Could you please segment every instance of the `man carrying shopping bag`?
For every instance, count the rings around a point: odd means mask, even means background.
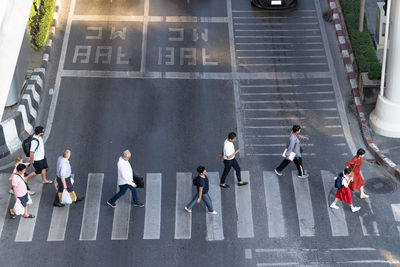
[[[58,157],[57,164],[57,176],[56,180],[58,185],[57,188],[57,193],[54,202],[54,206],[58,207],[62,207],[66,204],[75,203],[82,201],[85,197],[78,198],[73,188],[73,183],[71,180],[72,169],[69,161],[71,154],[71,150],[65,150],[62,155]],[[68,192],[70,197],[71,201],[65,200],[65,192],[63,198],[63,191]]]

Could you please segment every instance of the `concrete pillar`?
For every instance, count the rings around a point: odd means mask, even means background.
[[[32,0],[26,0],[10,1],[1,1],[0,8],[0,72],[1,76],[0,83],[0,120],[1,120],[4,109],[13,78],[20,50],[27,24],[31,6],[32,4]]]
[[[389,137],[400,137],[400,48],[400,0],[391,1],[390,12],[390,20],[389,27],[387,59],[386,74],[385,80],[386,82],[386,87],[384,91],[379,94],[374,111],[370,115],[370,125],[375,132],[381,135]],[[383,79],[384,74],[382,76]]]

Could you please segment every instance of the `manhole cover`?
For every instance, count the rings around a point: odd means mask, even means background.
[[[386,194],[394,192],[397,188],[397,184],[395,182],[388,178],[383,178],[377,177],[375,178],[371,178],[366,181],[365,182],[365,188],[367,192],[369,192],[377,194]]]

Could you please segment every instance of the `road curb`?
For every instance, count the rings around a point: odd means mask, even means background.
[[[332,13],[332,17],[340,48],[344,65],[352,92],[353,100],[356,106],[358,118],[361,128],[363,138],[369,150],[374,156],[375,158],[386,170],[397,178],[400,178],[400,167],[384,154],[373,141],[371,135],[371,131],[361,102],[360,97],[357,79],[357,75],[354,70],[352,59],[354,57],[352,53],[348,35],[342,14],[341,6],[337,2],[337,0],[328,0],[330,9]]]
[[[61,7],[61,0],[56,0],[56,4],[53,13],[53,18],[48,41],[45,48],[40,68],[35,68],[30,78],[26,82],[21,97],[20,97],[18,109],[13,116],[0,123],[0,158],[6,157],[21,149],[22,141],[26,137],[33,132],[44,90],[45,75],[50,57],[53,40],[55,36],[57,22],[58,20],[58,14]]]

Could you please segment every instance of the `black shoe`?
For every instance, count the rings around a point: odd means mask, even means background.
[[[133,202],[133,205],[136,207],[141,207],[141,208],[145,206],[144,204],[140,202],[135,202],[137,203]]]
[[[115,208],[116,206],[117,205],[110,203],[108,200],[107,203],[110,207]]]
[[[243,183],[238,183],[238,186],[243,186],[248,184],[248,182],[241,182]]]
[[[65,205],[61,203],[54,203],[53,205],[56,207],[64,207]]]
[[[74,203],[77,203],[84,200],[85,197],[80,197],[79,199],[78,197]]]
[[[220,184],[220,187],[223,188],[229,188],[231,187],[227,184],[223,184],[225,185]]]

